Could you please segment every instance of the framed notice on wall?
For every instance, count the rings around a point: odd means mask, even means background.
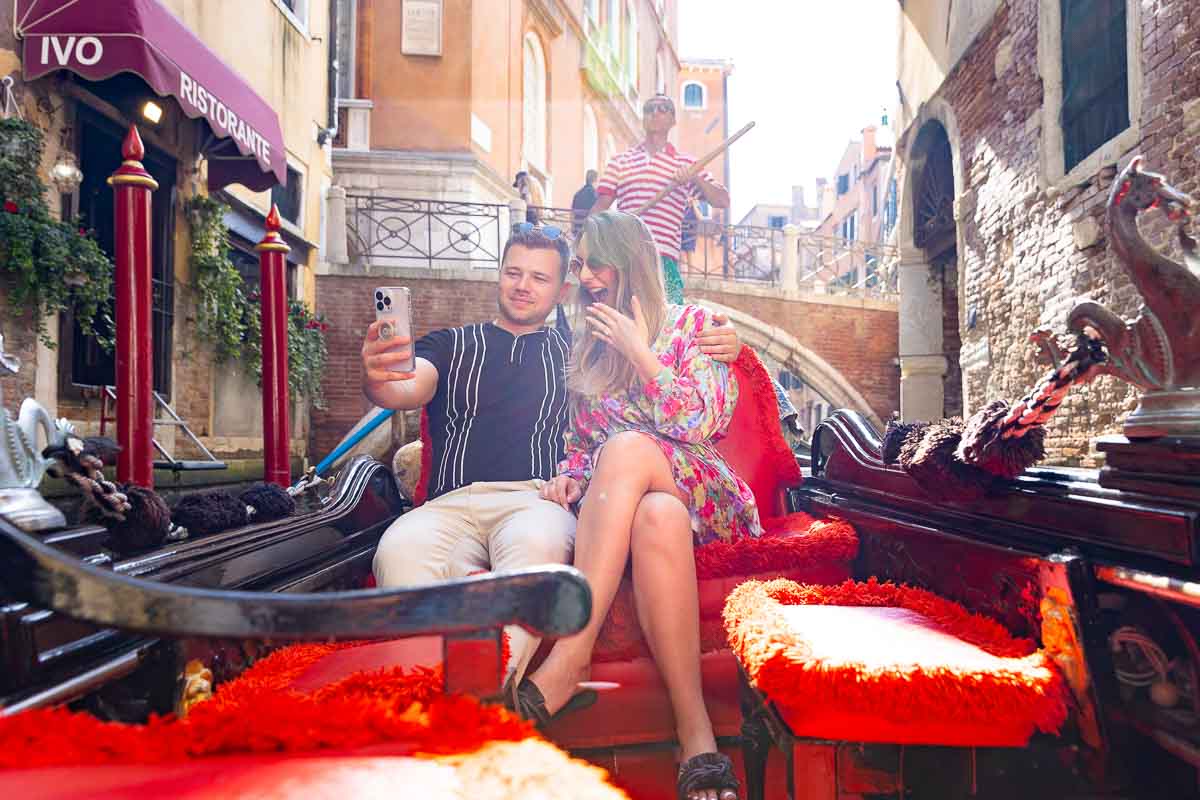
[[[406,55],[438,56],[442,55],[442,34],[443,0],[402,0],[402,53]]]

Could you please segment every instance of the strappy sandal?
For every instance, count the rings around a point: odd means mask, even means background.
[[[514,706],[510,709],[522,717],[535,723],[540,729],[551,721],[571,712],[582,710],[591,706],[597,701],[598,693],[594,690],[582,690],[573,695],[563,707],[552,715],[547,711],[543,694],[531,680],[523,679],[517,687],[513,700]]]
[[[677,792],[678,800],[689,800],[690,793],[708,790],[717,790],[719,800],[727,800],[727,793],[732,791],[736,797],[740,784],[734,773],[732,761],[724,754],[713,752],[698,754],[680,765],[677,781]]]

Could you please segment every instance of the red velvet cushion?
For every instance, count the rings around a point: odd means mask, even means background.
[[[967,746],[1024,746],[1034,731],[1057,732],[1066,715],[1064,682],[1051,660],[1027,640],[1015,639],[995,621],[970,613],[958,605],[923,590],[872,581],[827,587],[803,586],[783,579],[766,583],[748,582],[731,593],[724,614],[731,645],[753,685],[766,696],[796,736],[861,741]]]
[[[717,445],[717,450],[740,478],[750,486],[758,504],[761,517],[765,520],[784,514],[783,493],[788,487],[799,485],[802,479],[799,466],[782,433],[778,402],[769,374],[752,348],[745,344],[731,368],[738,382],[739,398],[733,417],[724,437]]]

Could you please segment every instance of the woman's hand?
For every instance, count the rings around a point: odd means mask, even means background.
[[[555,477],[544,483],[539,492],[541,498],[558,504],[570,512],[570,506],[582,497],[582,486],[576,479],[563,475]]]
[[[587,307],[587,322],[594,334],[600,339],[619,352],[632,363],[637,364],[649,351],[649,330],[636,295],[632,300],[632,318],[603,303],[593,303]]]

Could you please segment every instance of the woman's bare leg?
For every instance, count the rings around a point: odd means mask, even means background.
[[[674,496],[662,493],[650,493],[644,497],[635,514],[631,544],[634,590],[639,623],[670,695],[683,761],[701,753],[716,751],[716,742],[703,697],[701,682],[698,592],[690,518],[686,506]]]
[[[563,706],[575,691],[576,684],[588,676],[593,646],[617,590],[628,559],[635,514],[644,496],[652,492],[662,492],[678,497],[679,493],[667,459],[648,435],[624,431],[607,440],[587,491],[576,532],[574,564],[588,580],[592,593],[592,614],[587,626],[580,633],[557,641],[546,660],[531,677],[545,698],[547,710],[552,713]]]

